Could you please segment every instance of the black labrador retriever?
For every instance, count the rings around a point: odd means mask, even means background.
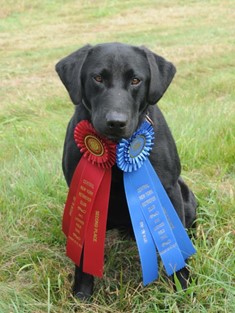
[[[174,65],[163,58],[144,47],[139,47],[118,43],[107,43],[94,46],[87,45],[59,61],[56,66],[56,71],[66,88],[75,107],[75,111],[68,125],[64,146],[63,161],[63,170],[66,181],[69,186],[76,167],[81,157],[81,154],[74,140],[74,129],[77,123],[84,119],[90,121],[98,133],[116,142],[123,138],[129,138],[136,130],[147,116],[152,120],[156,138],[155,143],[150,155],[150,160],[161,181],[183,224],[187,228],[193,227],[196,216],[196,202],[193,194],[180,176],[181,167],[179,158],[174,140],[165,120],[159,108],[156,104],[161,98],[170,84],[176,72]],[[107,230],[114,228],[131,230],[132,226],[125,196],[123,184],[123,172],[115,166],[112,169],[112,179],[108,213]],[[93,294],[94,277],[84,272],[80,263],[80,267],[76,266],[73,293],[80,298],[88,298]],[[183,288],[186,288],[189,274],[186,267],[176,273]]]

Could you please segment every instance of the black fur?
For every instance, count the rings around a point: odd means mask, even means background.
[[[153,122],[156,138],[154,146],[150,156],[150,160],[175,208],[182,222],[186,228],[190,228],[196,217],[196,202],[193,194],[180,176],[181,167],[179,158],[174,140],[165,120],[159,108],[156,104],[164,94],[174,77],[176,70],[173,64],[144,47],[138,47],[117,43],[110,43],[93,46],[88,45],[78,50],[61,60],[56,66],[56,70],[67,90],[75,107],[75,111],[68,125],[64,146],[63,161],[63,171],[69,187],[75,169],[81,157],[79,150],[74,141],[73,134],[76,124],[82,120],[89,120],[100,134],[118,142],[122,138],[129,138],[142,122],[147,114]],[[124,191],[122,173],[115,165],[112,170],[112,180],[107,225],[107,229],[116,228],[120,229],[124,228],[132,229],[131,223]],[[93,292],[93,277],[83,272],[82,265],[75,270],[74,292],[79,298],[89,297]],[[183,288],[187,288],[188,270],[185,268],[177,273]]]

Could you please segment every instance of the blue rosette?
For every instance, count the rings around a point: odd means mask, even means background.
[[[116,158],[117,165],[123,172],[124,187],[130,215],[139,253],[143,276],[143,283],[146,285],[155,280],[158,276],[158,266],[157,255],[160,256],[166,271],[169,276],[182,268],[186,265],[185,260],[196,252],[191,241],[186,232],[158,176],[151,164],[148,158],[152,149],[154,140],[154,131],[152,126],[149,122],[144,121],[138,130],[128,139],[122,139],[116,149],[117,153]]]
[[[118,167],[124,172],[130,172],[137,171],[143,164],[150,154],[150,152],[152,149],[154,138],[154,131],[152,125],[145,121],[144,121],[139,129],[128,139],[122,139],[117,146],[117,158],[116,162]]]

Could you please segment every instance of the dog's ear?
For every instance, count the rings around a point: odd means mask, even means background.
[[[60,78],[67,90],[73,103],[77,105],[77,104],[81,102],[82,98],[81,84],[80,77],[81,69],[84,62],[91,47],[90,45],[87,45],[83,47],[64,58],[57,63],[55,68]]]
[[[151,77],[150,80],[148,99],[148,103],[151,104],[155,104],[158,102],[165,92],[170,84],[176,72],[176,69],[174,65],[163,58],[152,52],[145,47],[141,47],[144,49],[149,64]]]

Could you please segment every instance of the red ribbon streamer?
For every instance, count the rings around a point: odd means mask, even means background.
[[[83,153],[84,153],[80,161],[77,166],[72,179],[64,211],[62,226],[63,231],[67,237],[67,246],[66,251],[68,256],[76,265],[80,265],[83,248],[84,247],[83,271],[101,278],[103,274],[104,254],[104,248],[109,199],[111,180],[111,167],[115,162],[116,149],[115,144],[98,136],[91,124],[86,121],[82,121],[75,127],[75,140]]]

